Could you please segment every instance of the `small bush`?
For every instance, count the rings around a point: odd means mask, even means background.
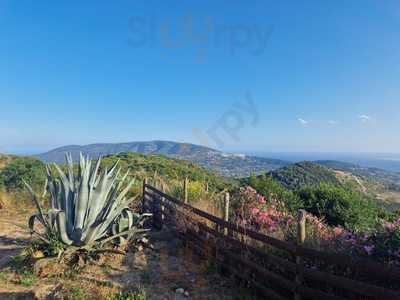
[[[67,297],[67,299],[72,300],[87,300],[91,299],[84,289],[83,289],[79,287],[72,287],[69,291],[69,293]]]
[[[5,188],[9,191],[20,191],[24,190],[23,180],[30,182],[35,189],[42,189],[46,179],[46,175],[45,166],[41,161],[35,158],[25,157],[19,157],[10,163],[3,169],[0,172],[0,181]]]
[[[2,271],[1,273],[0,271],[0,282],[7,282],[9,277],[9,274],[6,272]]]
[[[17,282],[18,284],[29,287],[35,284],[37,280],[36,276],[31,272],[27,271],[24,271],[20,276]]]
[[[132,292],[118,292],[118,293],[107,296],[106,300],[146,300],[147,298],[146,293],[144,289],[139,289],[139,290]]]
[[[299,197],[303,203],[306,210],[316,216],[325,218],[326,222],[333,226],[341,226],[355,231],[373,229],[376,227],[378,218],[380,213],[378,208],[370,199],[358,192],[353,191],[327,184],[322,184],[315,187],[308,187],[303,189],[298,192]]]

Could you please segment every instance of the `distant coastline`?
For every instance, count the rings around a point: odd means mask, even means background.
[[[353,153],[330,153],[308,152],[272,152],[246,151],[245,154],[284,160],[292,162],[324,160],[336,160],[356,164],[364,167],[381,168],[389,171],[400,172],[400,154],[376,153],[378,154],[360,153],[361,154]]]

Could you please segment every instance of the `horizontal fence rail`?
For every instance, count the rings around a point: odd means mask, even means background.
[[[400,284],[400,269],[363,259],[355,259],[347,255],[327,253],[302,246],[300,241],[296,244],[274,238],[235,224],[194,207],[183,201],[169,195],[149,184],[145,181],[143,185],[143,210],[153,212],[155,225],[161,228],[163,224],[175,224],[182,222],[189,224],[184,231],[178,234],[183,238],[189,241],[195,250],[201,254],[214,257],[216,262],[231,274],[243,280],[253,286],[265,296],[272,299],[297,299],[400,299],[400,291],[387,287],[387,283],[392,283],[398,288]],[[340,268],[347,274],[353,274],[362,275],[363,280],[353,279],[349,276],[339,275],[307,266],[307,260],[331,267]],[[301,226],[298,230],[301,239]],[[270,246],[274,251],[266,250]]]

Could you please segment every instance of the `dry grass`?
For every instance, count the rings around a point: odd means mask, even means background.
[[[0,190],[0,209],[4,209],[8,207],[13,203],[15,203],[15,199],[8,193],[2,190]]]
[[[21,293],[28,290],[47,289],[43,294],[52,293],[50,299],[59,299],[73,294],[78,299],[106,299],[110,295],[114,295],[123,290],[136,290],[144,286],[150,299],[161,299],[165,296],[172,300],[175,295],[175,288],[182,287],[189,291],[192,299],[202,299],[203,294],[210,299],[224,299],[223,295],[228,293],[226,289],[219,284],[225,280],[219,278],[210,280],[208,275],[204,271],[210,263],[206,260],[199,262],[188,248],[182,248],[168,238],[159,242],[163,247],[156,247],[157,250],[145,249],[137,253],[129,252],[126,256],[114,255],[105,255],[101,261],[90,263],[80,270],[71,270],[56,263],[50,263],[42,266],[41,271],[36,273],[35,283],[28,288],[20,284],[18,280],[18,275],[15,270],[7,270],[7,281],[0,282],[0,296],[11,289]],[[7,236],[14,238],[18,235],[25,239],[29,239],[26,233],[18,232],[23,230],[11,225],[11,221],[25,226],[28,216],[35,211],[32,206],[16,201],[10,195],[6,194],[7,200],[6,209],[0,210],[0,235]],[[218,214],[214,207],[206,200],[197,202],[199,208],[206,209],[212,213]],[[188,280],[188,274],[193,280]]]
[[[194,207],[206,212],[207,212],[217,217],[222,218],[223,218],[223,209],[219,203],[218,200],[217,196],[213,195],[211,197],[211,194],[209,198],[204,198],[200,199],[194,203],[193,204]]]
[[[0,209],[6,209],[9,211],[19,210],[24,209],[30,209],[34,206],[33,205],[29,198],[26,194],[22,193],[14,193],[8,192],[4,190],[0,190]]]

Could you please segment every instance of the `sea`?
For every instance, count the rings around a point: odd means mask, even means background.
[[[278,159],[293,162],[307,161],[324,160],[333,160],[351,163],[364,167],[378,168],[395,172],[400,172],[400,153],[337,153],[303,152],[266,152],[250,151],[245,154],[262,157]]]

